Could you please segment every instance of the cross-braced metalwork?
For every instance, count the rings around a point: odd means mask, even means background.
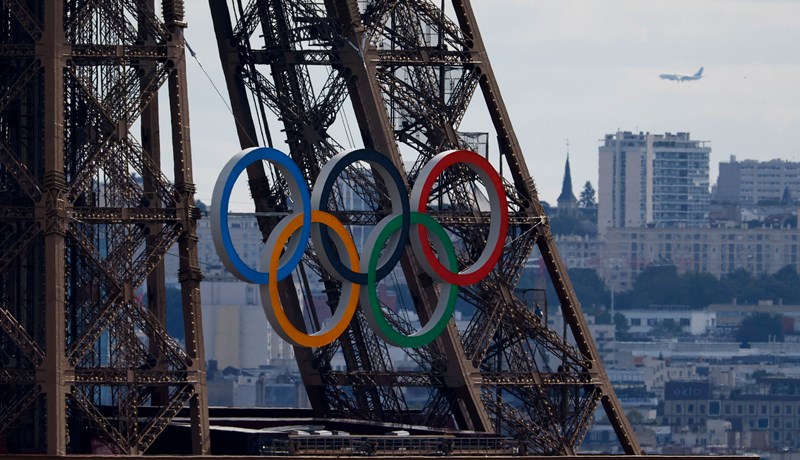
[[[297,349],[298,362],[313,406],[319,415],[406,422],[481,431],[492,431],[526,440],[529,453],[571,454],[586,433],[598,404],[602,404],[626,453],[641,452],[610,385],[564,267],[554,245],[547,220],[505,108],[468,0],[437,3],[427,0],[262,0],[238,1],[210,0],[223,66],[242,148],[274,142],[269,125],[277,118],[290,154],[312,185],[323,163],[344,148],[362,146],[384,153],[402,171],[410,187],[423,165],[440,151],[481,145],[480,134],[458,131],[476,93],[480,93],[497,139],[497,155],[484,151],[503,176],[512,221],[505,239],[505,253],[490,276],[460,292],[460,307],[470,321],[460,332],[453,324],[438,340],[421,349],[404,351],[416,369],[398,369],[385,344],[376,338],[363,319],[357,319],[337,343],[314,350]],[[484,248],[490,222],[480,181],[469,169],[452,167],[441,176],[428,202],[428,209],[457,240],[460,267],[472,265]],[[328,205],[351,228],[374,225],[390,208],[381,183],[367,167],[351,167],[342,175],[339,192]],[[559,335],[514,294],[526,261],[535,248],[540,252],[570,330]],[[320,327],[310,280],[322,279],[328,306],[337,304],[340,286],[320,267],[311,249],[294,280],[284,281],[284,303],[299,325]],[[257,213],[262,216],[288,212],[287,190],[279,177],[259,163],[249,166],[247,173]],[[432,313],[438,291],[435,283],[421,271],[410,252],[402,260],[401,286],[409,293],[415,311],[423,321]],[[428,389],[427,403],[409,409],[408,390]],[[385,311],[399,330],[412,330],[408,315]],[[333,371],[330,359],[341,351],[348,370]],[[259,217],[265,239],[275,221],[273,217]],[[348,115],[354,117],[360,136],[356,141],[348,130]],[[344,196],[356,196],[361,209],[347,209]]]
[[[103,445],[117,453],[144,453],[183,406],[189,403],[193,426],[193,449],[197,454],[209,451],[199,291],[200,272],[197,264],[194,207],[186,96],[182,0],[164,0],[158,13],[153,0],[2,0],[0,6],[0,238],[0,433],[11,451],[44,451],[55,454],[90,452],[92,445]],[[164,255],[177,242],[179,249],[186,345],[182,347],[166,332]],[[161,169],[158,92],[165,84],[169,91],[174,171],[169,179]],[[139,411],[151,405],[157,410]]]

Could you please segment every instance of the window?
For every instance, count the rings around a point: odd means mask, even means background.
[[[679,413],[678,414],[682,413],[682,408],[681,404],[675,404],[674,409],[675,407],[675,413]]]
[[[694,404],[688,404],[687,407],[687,413],[694,413]]]
[[[630,322],[632,326],[641,326],[641,319],[639,318],[631,318]]]
[[[649,318],[651,319],[647,319],[647,325],[652,327],[657,325],[658,324],[658,320],[654,318]]]

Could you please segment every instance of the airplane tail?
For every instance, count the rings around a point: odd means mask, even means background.
[[[694,77],[699,78],[701,77],[704,69],[704,67],[701,67],[694,75]]]

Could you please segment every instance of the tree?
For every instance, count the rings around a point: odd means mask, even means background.
[[[582,307],[597,307],[610,305],[610,292],[603,281],[594,269],[588,268],[574,268],[568,269],[568,273]]]
[[[658,322],[651,330],[651,335],[657,337],[673,337],[684,334],[683,327],[679,323],[672,319],[668,318]]]
[[[736,337],[737,341],[744,343],[753,342],[784,341],[783,326],[783,316],[775,315],[764,313],[756,313],[743,319],[739,327]]]
[[[596,196],[596,192],[590,181],[587,180],[580,194],[578,201],[579,207],[584,208],[592,208],[597,206]]]
[[[776,302],[795,304],[800,300],[800,276],[793,265],[786,265],[777,272],[769,277],[769,283],[765,287],[768,294],[771,294],[770,299]]]
[[[739,268],[733,272],[729,273],[723,277],[723,281],[728,287],[729,291],[733,293],[733,297],[741,304],[755,304],[760,300],[765,299],[765,293],[761,283],[756,280],[744,268]]]
[[[616,313],[613,318],[614,323],[615,327],[616,340],[620,341],[624,341],[630,339],[629,329],[630,331],[630,326],[627,319],[624,315],[620,313]]]
[[[631,300],[633,303],[632,307],[647,307],[651,305],[682,305],[686,304],[686,292],[682,279],[678,274],[676,265],[655,265],[647,268],[641,272],[634,282],[632,296]]]
[[[713,275],[705,271],[700,273],[686,273],[681,277],[686,294],[686,300],[689,305],[694,308],[700,308],[717,303],[726,303],[732,301],[733,295],[728,286]]]
[[[639,410],[635,409],[631,409],[626,413],[627,417],[630,424],[635,425],[640,425],[645,424],[646,420],[643,414]]]
[[[555,235],[584,235],[589,233],[589,231],[585,229],[582,221],[574,215],[562,214],[560,215],[554,215],[550,220],[551,231]]]

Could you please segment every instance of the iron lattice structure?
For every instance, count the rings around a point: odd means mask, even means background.
[[[384,343],[376,338],[362,317],[356,319],[340,340],[320,349],[295,349],[301,374],[314,410],[319,416],[402,422],[500,433],[525,441],[529,454],[572,454],[588,429],[598,405],[602,405],[626,454],[642,453],[610,384],[563,264],[557,252],[548,223],[503,102],[469,0],[435,3],[429,0],[248,0],[209,0],[241,147],[274,143],[267,123],[277,117],[291,155],[312,186],[323,163],[343,149],[347,132],[336,127],[347,112],[355,115],[362,145],[386,154],[403,173],[408,185],[413,184],[422,166],[440,151],[468,147],[477,136],[459,132],[459,126],[476,94],[481,94],[497,140],[497,156],[491,159],[504,177],[511,218],[503,256],[490,277],[459,292],[463,309],[474,311],[467,327],[460,331],[453,325],[429,347],[406,351],[416,370],[397,370]],[[484,249],[489,215],[482,207],[481,186],[469,169],[449,168],[430,197],[429,210],[458,241],[460,266],[471,265]],[[372,226],[390,209],[380,183],[368,168],[351,167],[341,176],[341,193],[328,205],[346,226]],[[533,250],[538,250],[556,291],[568,327],[561,335],[551,329],[514,293],[526,261]],[[328,305],[337,305],[340,286],[321,269],[312,250],[308,250],[301,271],[282,288],[284,305],[298,325],[315,326],[315,308],[307,308],[312,277],[324,281]],[[264,239],[275,222],[274,215],[289,211],[288,188],[260,163],[249,166],[247,174]],[[418,316],[427,319],[434,305],[438,290],[407,251],[400,265]],[[409,409],[407,397],[410,388],[428,390],[427,402],[417,410]],[[352,192],[372,211],[346,209],[342,195]],[[404,331],[413,327],[404,316],[386,311],[395,326]],[[348,369],[335,371],[330,361],[336,353],[342,353]]]
[[[194,186],[192,182],[184,56],[183,0],[164,0],[156,11],[155,0],[1,0],[0,5],[0,343],[0,436],[10,451],[62,454],[87,452],[98,442],[121,454],[143,454],[182,407],[190,405],[193,451],[208,452],[207,416],[195,228]],[[183,348],[165,331],[165,278],[163,256],[176,243],[181,256],[180,277],[186,344]],[[158,94],[163,85],[168,88],[174,170],[168,179],[161,167]]]

